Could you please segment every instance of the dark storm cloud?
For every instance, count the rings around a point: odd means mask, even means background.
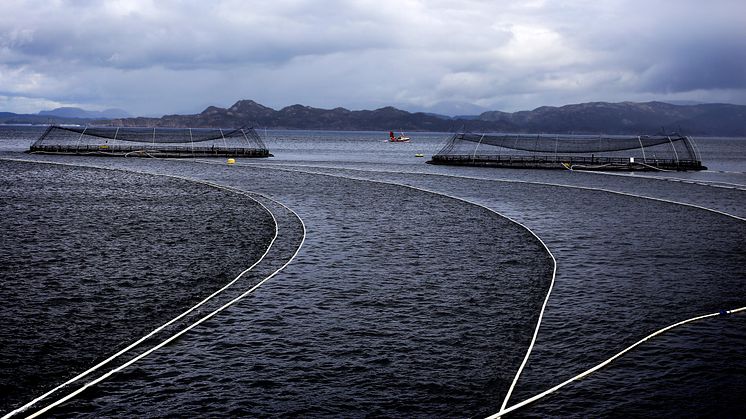
[[[592,66],[625,69],[636,79],[630,87],[637,92],[664,93],[679,93],[701,90],[746,89],[746,49],[743,41],[746,37],[746,2],[725,0],[707,2],[684,0],[678,2],[667,1],[640,2],[636,1],[612,2],[591,13],[592,18],[584,20],[580,25],[570,25],[563,28],[568,38],[595,51],[604,52],[609,56],[595,61]]]
[[[439,103],[453,104],[454,110],[467,103],[493,109],[512,110],[593,100],[689,100],[746,102],[746,50],[743,45],[746,11],[740,1],[645,1],[428,1],[423,0],[331,2],[277,0],[272,2],[216,1],[152,1],[89,2],[59,1],[4,1],[0,6],[0,110],[55,104],[77,104],[90,107],[122,107],[139,114],[196,111],[207,104],[229,105],[237,99],[250,98],[277,107],[299,102],[315,106],[367,108],[392,104],[413,109],[439,108]]]
[[[653,66],[645,75],[641,87],[656,92],[684,92],[701,89],[746,89],[746,47],[743,43],[739,44],[727,38],[721,38],[706,42],[699,42],[678,46],[677,51],[672,52],[664,51],[660,55],[666,58],[658,64]]]

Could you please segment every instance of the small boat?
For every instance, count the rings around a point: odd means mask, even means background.
[[[408,137],[404,136],[403,131],[400,136],[394,136],[394,135],[393,131],[389,131],[389,141],[392,142],[408,142],[410,141],[410,137]]]

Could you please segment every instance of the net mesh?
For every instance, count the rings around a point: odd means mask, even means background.
[[[48,153],[81,154],[169,156],[177,157],[197,155],[242,156],[266,157],[271,155],[261,138],[254,129],[245,127],[229,130],[205,128],[159,128],[137,127],[76,127],[51,125],[31,147],[31,152]]]
[[[461,133],[452,135],[441,150],[434,156],[431,162],[447,164],[483,164],[499,161],[501,165],[528,166],[531,161],[535,167],[555,167],[562,163],[570,163],[596,165],[624,165],[631,169],[637,168],[641,165],[650,165],[663,168],[692,169],[700,168],[701,160],[695,143],[690,137],[678,135],[638,136],[524,135],[494,135],[467,133]]]

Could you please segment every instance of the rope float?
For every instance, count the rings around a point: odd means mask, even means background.
[[[306,227],[302,220],[295,212],[288,208],[300,220],[303,227],[303,238],[299,246],[289,260],[279,268],[254,286],[237,297],[178,332],[157,345],[120,366],[109,371],[98,378],[87,383],[78,389],[60,399],[28,416],[28,418],[35,418],[45,413],[55,407],[73,398],[89,388],[103,381],[128,367],[166,345],[167,345],[192,329],[205,322],[249,295],[267,281],[275,276],[293,261],[300,251],[305,241],[306,235]],[[273,200],[283,206],[283,204]]]
[[[671,172],[674,170],[665,169],[650,165],[647,164],[643,162],[639,163],[644,166],[654,170],[654,171],[667,172]]]
[[[545,391],[512,406],[505,408],[504,403],[499,412],[487,417],[487,419],[495,419],[512,412],[549,395],[555,392],[561,388],[575,381],[577,381],[607,366],[612,362],[626,353],[650,339],[665,332],[682,325],[707,318],[736,313],[746,310],[746,306],[729,310],[725,310],[695,317],[681,321],[658,330],[652,333],[604,361],[589,369]]]
[[[341,175],[305,171],[293,169],[273,168],[275,170],[301,173],[347,179],[372,183],[381,184],[393,185],[445,197],[479,207],[484,209],[510,221],[526,230],[539,241],[551,258],[553,267],[549,288],[542,304],[532,338],[526,353],[522,361],[506,396],[501,409],[505,406],[517,383],[518,379],[530,356],[536,341],[546,307],[548,303],[555,281],[557,269],[557,262],[555,257],[543,240],[527,226],[514,219],[486,206],[463,198],[414,186],[396,182],[375,180]],[[211,161],[197,160],[196,162],[204,164],[217,164]],[[254,164],[248,164],[244,166],[257,166]]]
[[[436,173],[380,170],[325,166],[282,164],[282,166],[322,169],[355,171],[360,172],[390,174],[415,175],[432,176],[473,180],[508,183],[548,186],[594,191],[644,199],[691,207],[715,213],[746,222],[746,218],[742,217],[719,210],[695,204],[655,197],[596,187],[585,186],[533,181],[499,178],[489,178],[473,176]],[[243,163],[244,166],[254,166],[264,168],[277,168],[280,164],[252,163]],[[581,171],[575,172],[602,175],[609,175],[633,177],[634,176],[605,172]],[[654,179],[659,180],[668,178],[658,178],[650,176],[646,177],[636,175],[635,177]],[[710,184],[700,184],[704,186],[719,188],[724,188],[721,186]],[[320,172],[306,172],[304,173],[324,174]],[[206,162],[196,160],[194,162]]]
[[[98,166],[79,165],[57,162],[0,158],[0,160],[77,167],[92,168],[106,170],[121,171],[145,175],[160,176],[198,183],[245,196],[257,203],[271,215],[275,228],[273,238],[260,258],[248,268],[243,271],[235,278],[227,284],[181,314],[155,329],[131,344],[92,367],[22,406],[4,415],[1,419],[6,419],[25,411],[37,403],[59,390],[84,378],[147,340],[200,307],[233,285],[261,262],[262,262],[271,249],[277,239],[279,230],[277,220],[274,214],[262,203],[250,196],[249,192],[207,181],[174,175],[149,173],[140,171],[117,169]],[[300,221],[303,227],[303,238],[299,247],[291,259],[279,269],[282,270],[295,257],[305,241],[306,230],[303,221],[294,211],[283,204],[259,193],[253,193],[278,204],[294,214]],[[58,405],[54,404],[30,416],[34,417]],[[255,286],[249,292],[253,290],[280,271],[278,270]],[[152,354],[153,350],[146,352]]]
[[[533,348],[548,300],[553,287],[556,275],[556,259],[541,238],[526,226],[483,205],[461,198],[405,184],[367,179],[348,176],[280,168],[256,164],[249,164],[245,166],[255,166],[285,171],[305,173],[377,183],[395,185],[444,196],[484,208],[523,227],[541,242],[554,262],[553,274],[549,290],[544,301],[529,349],[514,379],[499,411],[487,418],[497,418],[521,408],[546,396],[573,382],[581,379],[599,370],[646,341],[681,325],[711,317],[745,311],[746,307],[726,310],[687,319],[658,330],[626,348],[610,358],[587,370],[547,390],[521,402],[506,408],[507,403]],[[30,418],[36,417],[79,394],[86,389],[102,381],[136,362],[190,330],[246,296],[285,267],[296,257],[306,238],[306,230],[305,225],[297,214],[281,203],[273,200],[295,214],[303,225],[304,234],[300,245],[289,261],[279,269],[240,296],[194,323],[155,347],[93,381],[86,384],[81,388],[39,411],[32,414]],[[526,181],[483,178],[453,175],[411,172],[378,171],[359,169],[343,169],[350,170],[398,174],[432,175],[479,180],[545,185],[598,191],[687,206],[713,212],[743,221],[746,219],[721,211],[692,204],[599,188]],[[195,162],[210,164],[215,163],[195,160]],[[160,174],[164,176],[179,178],[182,177]],[[339,170],[341,168],[325,167],[329,169]],[[309,166],[315,168],[325,168],[317,166]],[[2,418],[10,417],[12,413]],[[59,163],[44,162],[54,164],[63,164]]]
[[[581,379],[595,372],[608,365],[616,359],[650,339],[674,328],[692,322],[716,316],[735,313],[746,310],[746,307],[737,308],[699,316],[684,320],[661,329],[649,335],[604,361],[580,374],[565,381],[545,391],[512,406],[506,407],[513,390],[532,351],[548,299],[554,283],[556,272],[556,259],[555,268],[552,280],[552,285],[549,289],[540,313],[539,320],[532,341],[521,365],[498,412],[487,417],[490,419],[494,419],[517,410],[546,396],[573,382]],[[742,221],[746,221],[746,219],[721,211],[697,205],[658,198],[599,188],[525,181],[482,178],[454,175],[413,172],[404,172],[326,167],[307,165],[306,167],[381,173],[426,175],[430,175],[478,180],[544,185],[598,191],[651,200],[690,207],[708,211]],[[276,170],[284,170],[339,177],[347,177],[341,175],[276,168]],[[268,168],[273,166],[257,164],[246,164],[250,166],[256,166]],[[541,239],[529,229],[532,234],[539,239],[544,246],[549,250]],[[508,217],[504,217],[518,224],[523,225]],[[383,181],[367,180],[373,182],[388,183]],[[416,189],[420,189],[409,185],[401,185]],[[363,180],[358,178],[348,177],[352,179]],[[549,253],[554,261],[554,256]],[[499,215],[496,211],[489,209]]]
[[[251,270],[263,260],[269,252],[278,236],[278,226],[277,221],[273,213],[263,204],[242,191],[231,191],[230,189],[204,181],[194,180],[194,182],[199,183],[226,190],[246,196],[250,199],[259,204],[272,217],[275,228],[274,235],[263,255],[253,264],[224,286],[184,312],[160,326],[118,352],[85,371],[20,407],[3,416],[3,419],[8,418],[25,410],[57,391],[83,378],[127,352],[187,315],[206,303],[214,297],[224,291],[235,283],[245,274]],[[77,167],[92,167],[103,170],[120,170],[110,168],[91,166],[81,166],[65,163],[38,161],[18,159],[1,159],[8,161],[15,161]],[[171,177],[182,180],[188,180],[182,177],[166,175],[160,175],[166,177]],[[147,174],[140,172],[134,172],[141,174]]]
[[[660,181],[669,181],[687,183],[694,183],[703,186],[708,186],[716,188],[733,189],[744,191],[746,191],[746,184],[718,181],[699,179],[694,178],[690,179],[677,177],[663,176],[655,176],[636,174],[632,173],[628,174],[597,171],[599,172],[586,172],[591,174],[615,176],[630,178],[635,178],[650,179]],[[736,173],[741,174],[738,172],[724,172],[727,173]]]

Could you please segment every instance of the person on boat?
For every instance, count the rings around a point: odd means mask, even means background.
[[[390,131],[390,133],[389,131],[390,139],[394,139],[395,138],[394,135],[393,131]]]

